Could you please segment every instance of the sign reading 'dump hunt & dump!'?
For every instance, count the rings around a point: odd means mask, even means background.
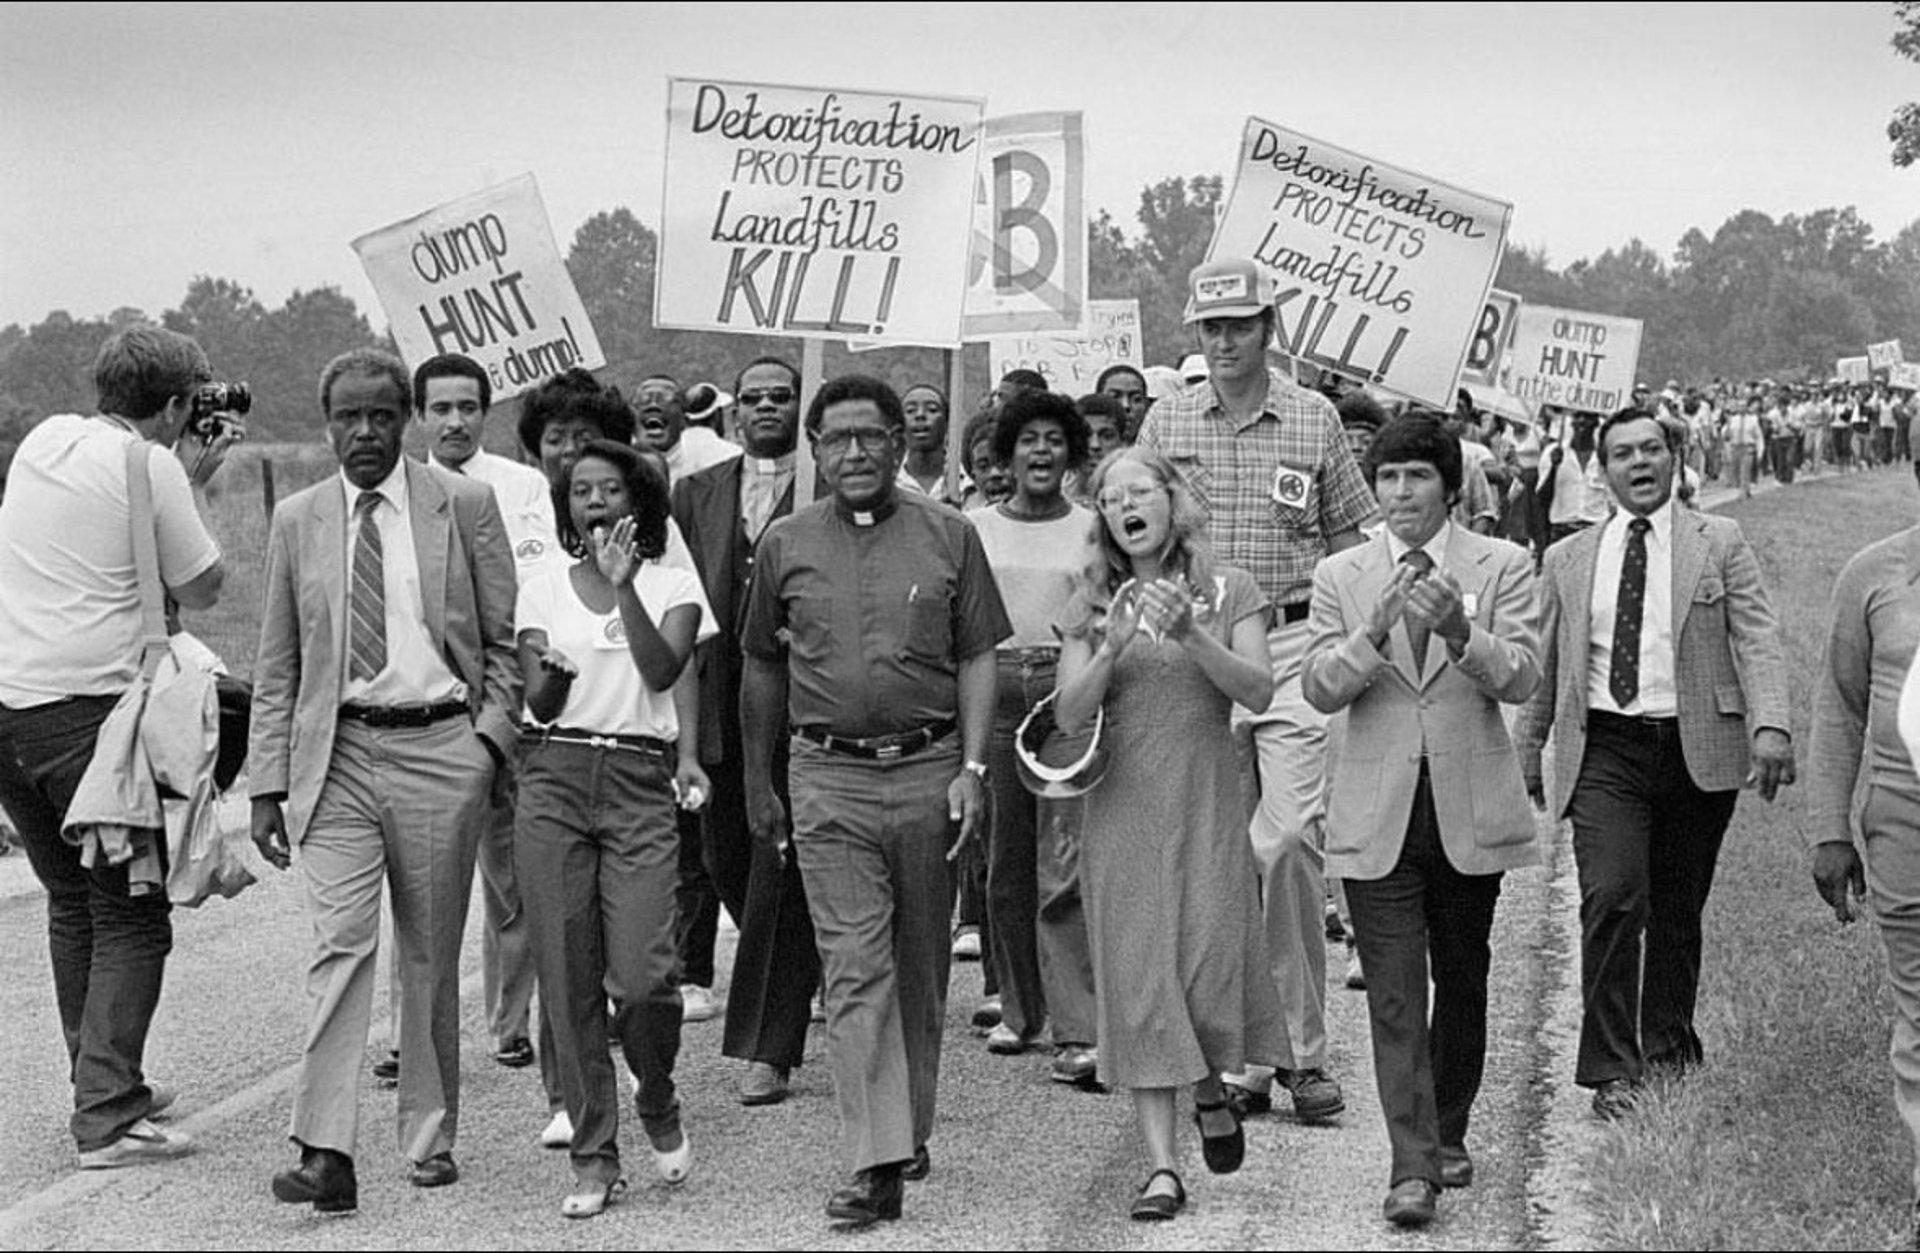
[[[413,365],[440,353],[457,352],[474,359],[488,371],[495,399],[508,399],[573,366],[592,369],[605,365],[604,355],[553,238],[550,221],[533,175],[527,174],[354,239],[352,245],[376,291],[403,357]]]
[[[966,288],[976,174],[985,106],[977,100],[675,78],[669,80],[664,205],[655,301],[655,324],[669,328],[957,345]]]
[[[1321,142],[1258,118],[1248,118],[1233,185],[1208,255],[1250,257],[1275,279],[1276,348],[1294,358],[1440,407],[1451,408],[1457,377],[1481,318],[1502,251],[1512,206]]]
[[[1525,401],[1578,411],[1608,414],[1628,405],[1636,377],[1643,324],[1637,319],[1525,304],[1519,312],[1511,348],[1510,390]]]

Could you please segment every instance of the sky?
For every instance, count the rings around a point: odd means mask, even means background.
[[[1854,204],[1883,240],[1920,216],[1920,168],[1893,169],[1884,127],[1899,102],[1920,99],[1920,68],[1891,51],[1892,3],[1848,4],[573,4],[0,4],[0,325],[36,323],[54,309],[94,318],[128,305],[154,315],[179,304],[196,274],[237,280],[274,308],[295,291],[336,285],[382,326],[377,299],[349,245],[353,237],[524,172],[536,175],[563,252],[585,218],[621,205],[659,226],[668,76],[984,98],[988,115],[1077,108],[1086,116],[1089,211],[1104,207],[1132,234],[1141,188],[1166,176],[1226,172],[1248,115],[1514,204],[1510,240],[1544,250],[1556,268],[1638,237],[1668,257],[1681,236],[1753,207],[1774,217]]]

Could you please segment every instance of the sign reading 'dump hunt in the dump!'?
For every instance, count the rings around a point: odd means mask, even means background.
[[[669,80],[664,202],[655,309],[656,325],[681,329],[957,345],[965,299],[976,172],[982,147],[984,104],[979,100],[676,78]]]
[[[352,245],[377,293],[403,357],[413,365],[440,353],[457,352],[477,360],[489,373],[495,399],[508,399],[571,367],[594,369],[606,364],[604,355],[555,243],[549,219],[533,175],[527,174],[354,239]]]
[[[1276,349],[1300,360],[1428,403],[1450,408],[1457,378],[1484,309],[1507,233],[1511,205],[1313,139],[1259,118],[1248,119],[1232,188],[1208,255],[1250,257],[1273,275],[1275,289]]]

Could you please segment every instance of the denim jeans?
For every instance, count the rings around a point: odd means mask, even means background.
[[[0,801],[11,816],[35,873],[48,892],[48,931],[57,1003],[70,1059],[74,1096],[71,1130],[81,1152],[109,1146],[150,1111],[151,1095],[142,1069],[145,1041],[161,992],[165,962],[172,945],[171,904],[165,891],[130,896],[127,865],[82,867],[80,849],[64,840],[59,829],[92,755],[99,728],[116,703],[117,697],[76,697],[23,711],[0,707]]]

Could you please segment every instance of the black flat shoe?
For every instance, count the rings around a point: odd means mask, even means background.
[[[1153,1171],[1132,1203],[1129,1212],[1130,1220],[1146,1222],[1171,1220],[1184,1208],[1187,1199],[1184,1187],[1177,1173],[1167,1169]],[[1174,1189],[1172,1195],[1150,1192],[1155,1180],[1162,1176],[1170,1178]]]
[[[903,1193],[901,1162],[878,1166],[857,1172],[849,1184],[833,1193],[827,1204],[826,1213],[842,1231],[860,1230],[882,1221],[898,1220],[901,1216]]]
[[[1194,1120],[1200,1133],[1203,1159],[1209,1171],[1215,1174],[1230,1174],[1236,1172],[1243,1163],[1245,1151],[1245,1139],[1239,1112],[1232,1101],[1224,1099],[1217,1102],[1196,1102]],[[1230,1115],[1233,1122],[1232,1132],[1222,1135],[1208,1135],[1204,1115],[1223,1111]]]
[[[345,1154],[330,1150],[303,1147],[301,1165],[278,1173],[272,1179],[272,1192],[276,1199],[285,1203],[312,1204],[315,1213],[332,1214],[348,1213],[357,1209],[357,1181],[353,1160]]]

